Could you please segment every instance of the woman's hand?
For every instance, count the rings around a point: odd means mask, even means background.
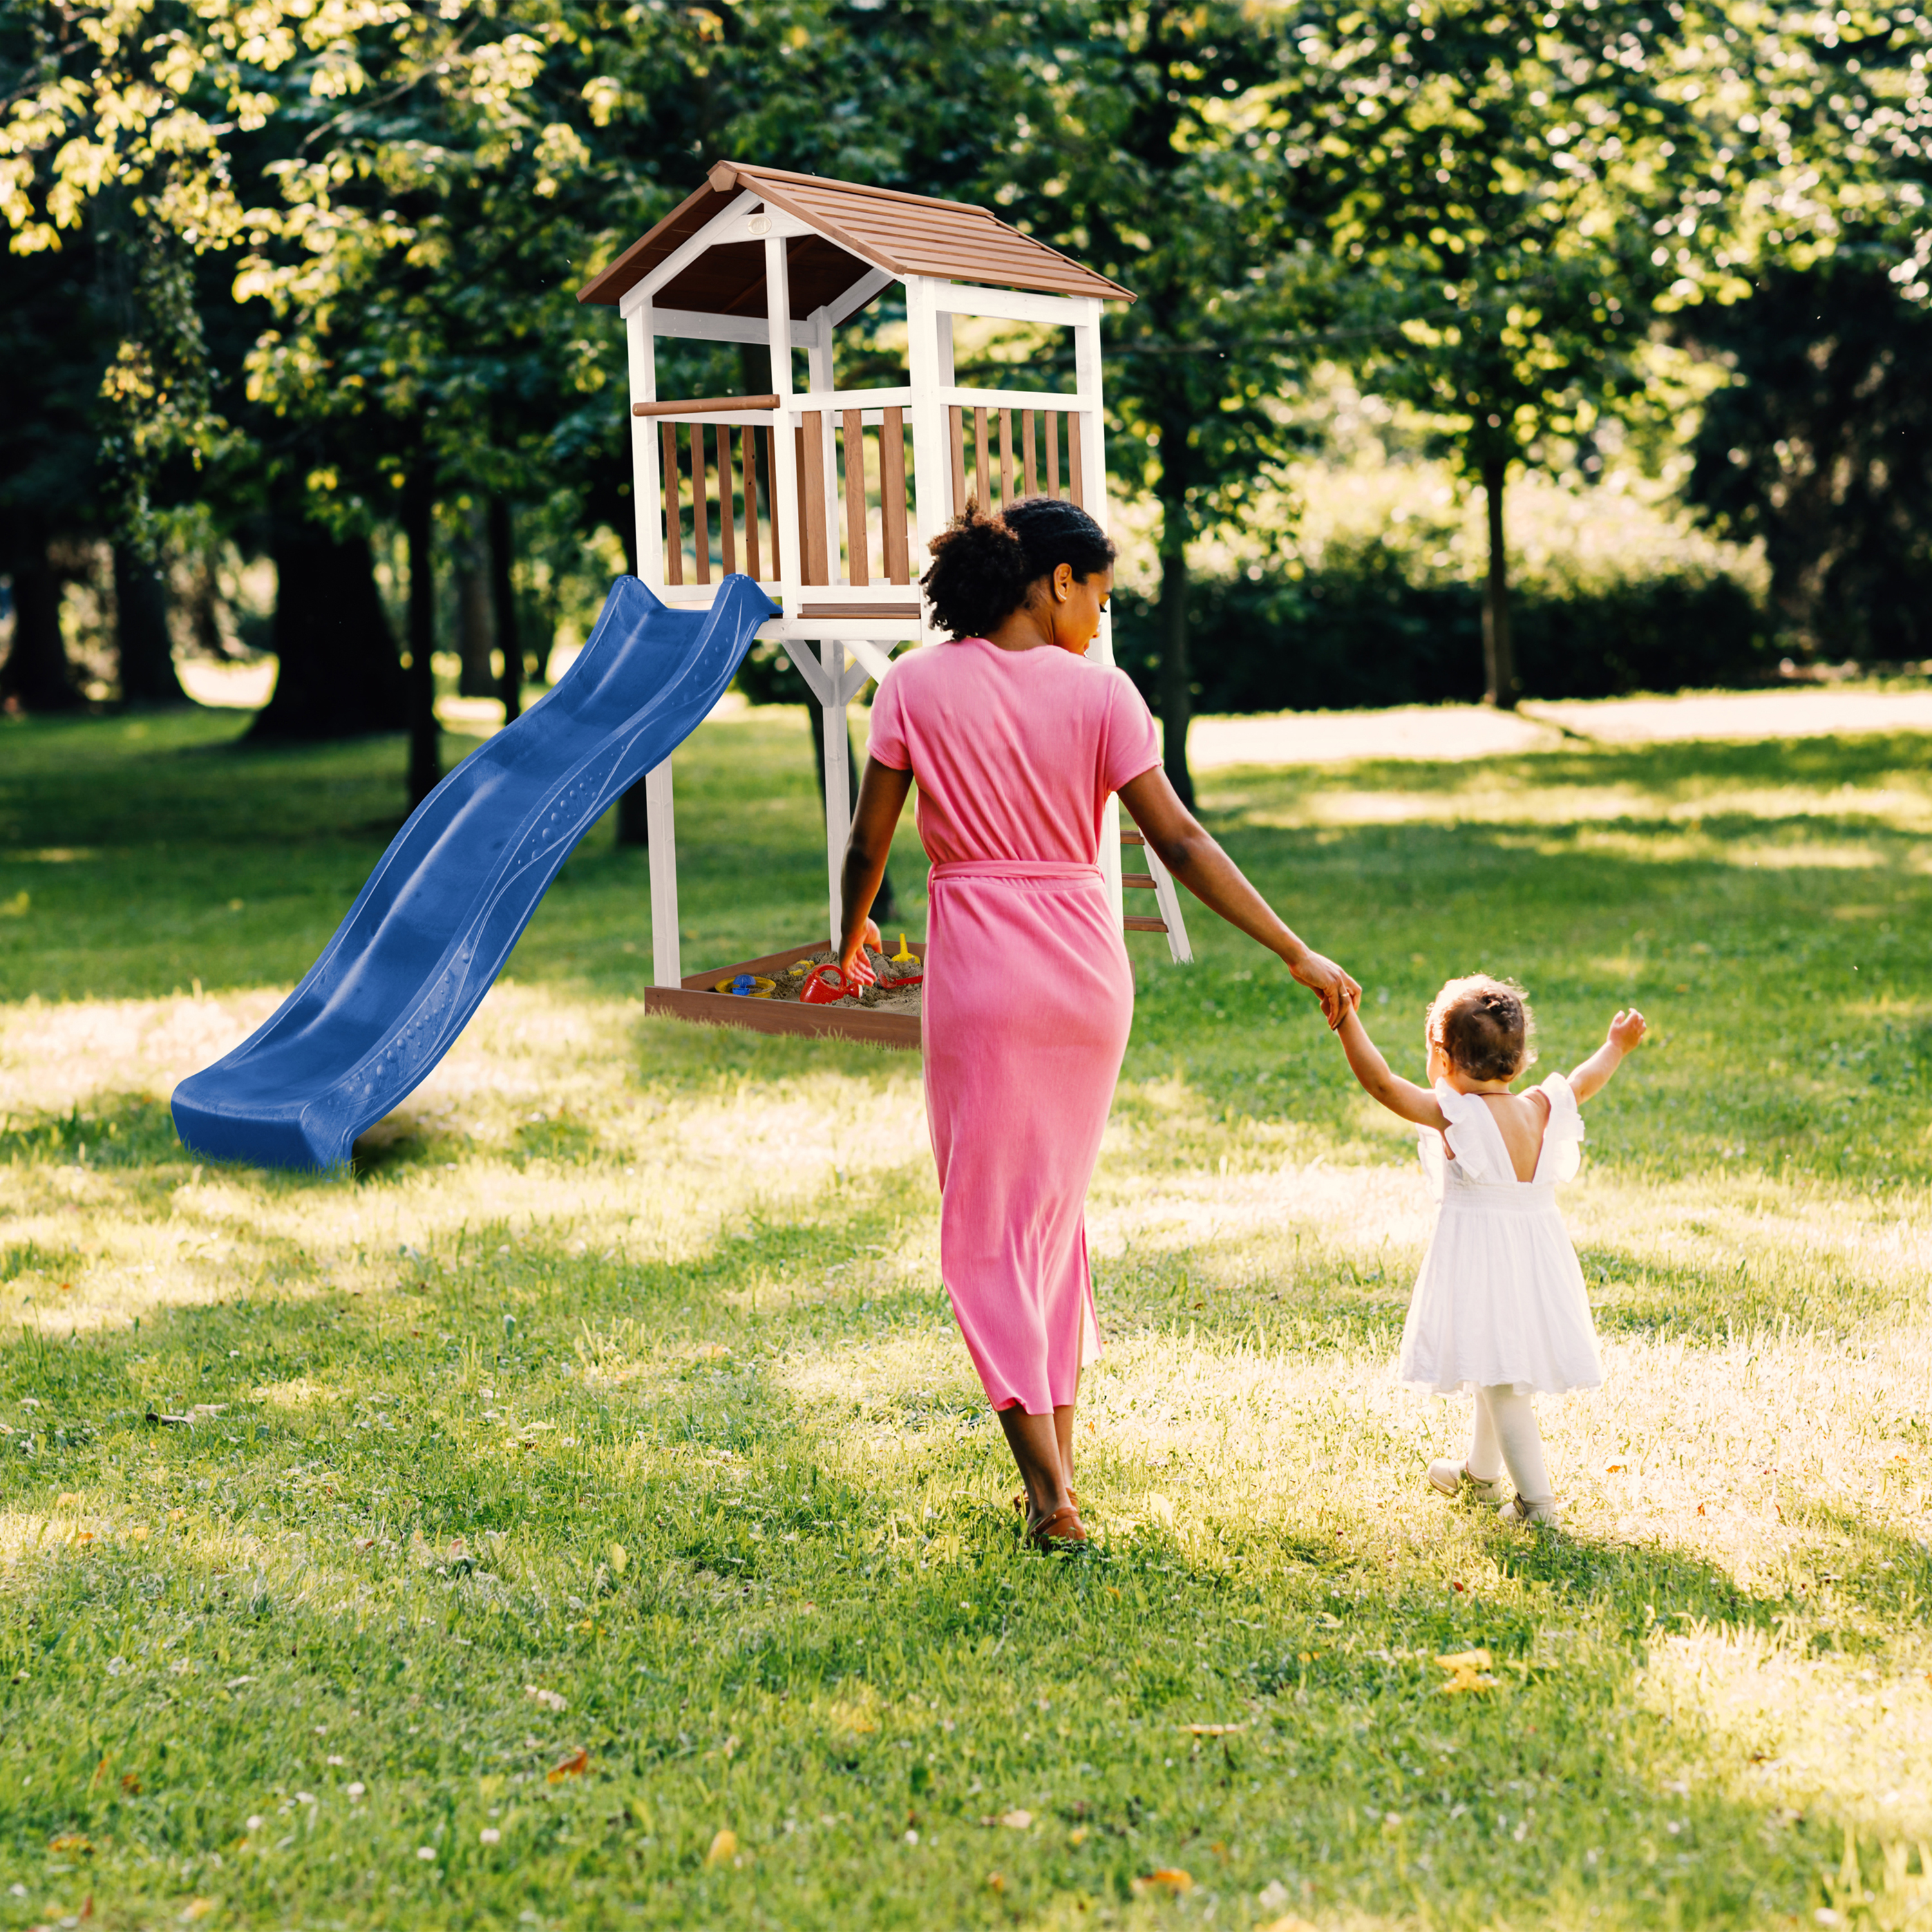
[[[866,957],[866,951],[883,952],[882,935],[875,923],[868,917],[865,921],[862,933],[845,949],[839,963],[846,984],[864,986],[876,983],[878,975]]]
[[[1316,993],[1332,1031],[1338,1028],[1360,1000],[1362,988],[1345,970],[1323,956],[1306,950],[1286,960],[1294,979]]]

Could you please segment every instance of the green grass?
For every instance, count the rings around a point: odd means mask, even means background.
[[[1364,979],[1372,1030],[1413,1072],[1423,1002],[1446,976],[1483,967],[1522,978],[1540,1012],[1546,1066],[1580,1058],[1616,1004],[1641,1002],[1657,1035],[1589,1112],[1588,1165],[1568,1204],[1605,1336],[1606,1390],[1544,1409],[1568,1533],[1537,1538],[1436,1504],[1418,1479],[1464,1419],[1394,1388],[1388,1369],[1427,1217],[1408,1142],[1366,1106],[1306,1001],[1264,957],[1197,914],[1191,972],[1135,941],[1140,1010],[1092,1212],[1106,1357],[1084,1391],[1080,1483],[1101,1537],[1089,1559],[1053,1562],[1016,1548],[1006,1462],[944,1308],[915,1057],[688,1029],[642,1017],[647,869],[600,828],[572,860],[463,1042],[341,1177],[278,1176],[191,1162],[172,1136],[168,1084],[239,1036],[310,962],[400,819],[400,747],[389,741],[271,756],[230,748],[232,717],[0,724],[0,1925],[244,1926],[1803,1926],[1924,1921],[1932,1800],[1926,1288],[1932,1119],[1932,761],[1922,737],[1594,749],[1481,762],[1215,775],[1204,802],[1216,831],[1292,921]],[[783,712],[708,726],[679,760],[681,909],[693,969],[814,936],[824,884],[806,725]],[[1438,1656],[1480,1646],[1492,1685],[1448,1696]],[[916,933],[919,867],[909,832],[894,866]]]

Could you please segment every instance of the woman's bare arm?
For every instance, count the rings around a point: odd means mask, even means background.
[[[1310,949],[1290,929],[1180,800],[1163,770],[1156,765],[1122,787],[1119,796],[1148,842],[1169,872],[1210,909],[1282,958],[1294,979],[1316,993],[1331,1028],[1338,1028],[1362,988],[1343,969]]]
[[[1352,1070],[1366,1092],[1379,1104],[1401,1118],[1442,1131],[1448,1123],[1432,1091],[1394,1074],[1368,1035],[1358,1016],[1352,1006],[1336,1030]]]
[[[879,946],[879,934],[868,914],[885,872],[892,839],[912,784],[911,771],[894,769],[868,758],[848,836],[842,878],[843,914],[840,964],[848,980],[869,984],[877,977],[865,956],[866,945]]]

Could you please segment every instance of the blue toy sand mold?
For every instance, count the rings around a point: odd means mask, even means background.
[[[499,972],[559,868],[580,838],[622,792],[680,744],[723,694],[760,626],[778,613],[750,578],[727,577],[710,610],[669,608],[632,577],[616,580],[585,648],[554,689],[448,776],[402,827],[310,973],[274,1015],[238,1048],[176,1088],[172,1110],[181,1140],[196,1154],[282,1168],[328,1168],[346,1161],[356,1138],[411,1092],[452,1046]]]

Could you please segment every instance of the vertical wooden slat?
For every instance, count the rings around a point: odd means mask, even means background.
[[[800,435],[801,516],[804,526],[800,552],[804,566],[802,581],[816,586],[830,584],[824,472],[824,412],[818,411],[802,412]]]
[[[760,433],[755,427],[746,426],[742,434],[742,462],[744,494],[744,532],[747,573],[755,580],[760,578],[758,500],[758,445]]]
[[[886,572],[890,580],[897,585],[910,582],[908,497],[904,460],[903,410],[896,406],[884,409],[880,436],[880,488],[882,530]]]
[[[710,584],[710,511],[704,425],[694,423],[690,428],[693,515],[696,581],[702,586]]]
[[[737,571],[735,489],[732,447],[733,431],[728,425],[720,425],[717,434],[720,524],[723,572],[727,576]]]
[[[966,501],[966,488],[964,446],[964,413],[962,407],[953,406],[948,410],[952,476],[952,514],[957,515],[964,511]]]
[[[1012,410],[1003,407],[1000,412],[1000,448],[1002,509],[1010,506],[1015,500],[1013,488],[1015,470],[1014,459]]]
[[[870,584],[866,482],[862,417],[860,410],[846,410],[842,414],[847,548],[847,582],[854,586]]]
[[[668,583],[680,586],[683,584],[683,549],[680,498],[680,476],[676,424],[668,421],[661,425],[662,471],[665,524],[664,558]]]
[[[1084,497],[1081,421],[1078,415],[1070,412],[1067,416],[1070,494],[1074,504],[1084,508]]]
[[[794,428],[796,530],[796,533],[798,546],[796,566],[800,582],[813,582],[812,574],[812,546],[810,541],[805,484],[806,449],[805,433],[802,424]]]
[[[988,410],[983,406],[974,408],[974,444],[975,494],[982,512],[990,516],[994,510],[991,496],[991,453]]]
[[[1059,442],[1061,413],[1050,411],[1044,412],[1046,466],[1046,494],[1051,498],[1060,497]]]
[[[783,579],[785,568],[783,562],[776,455],[776,426],[762,430],[768,493],[766,513],[772,542],[772,576],[774,580]]]
[[[1039,494],[1036,446],[1036,412],[1028,410],[1022,413],[1022,431],[1024,491],[1026,496],[1031,497]]]

